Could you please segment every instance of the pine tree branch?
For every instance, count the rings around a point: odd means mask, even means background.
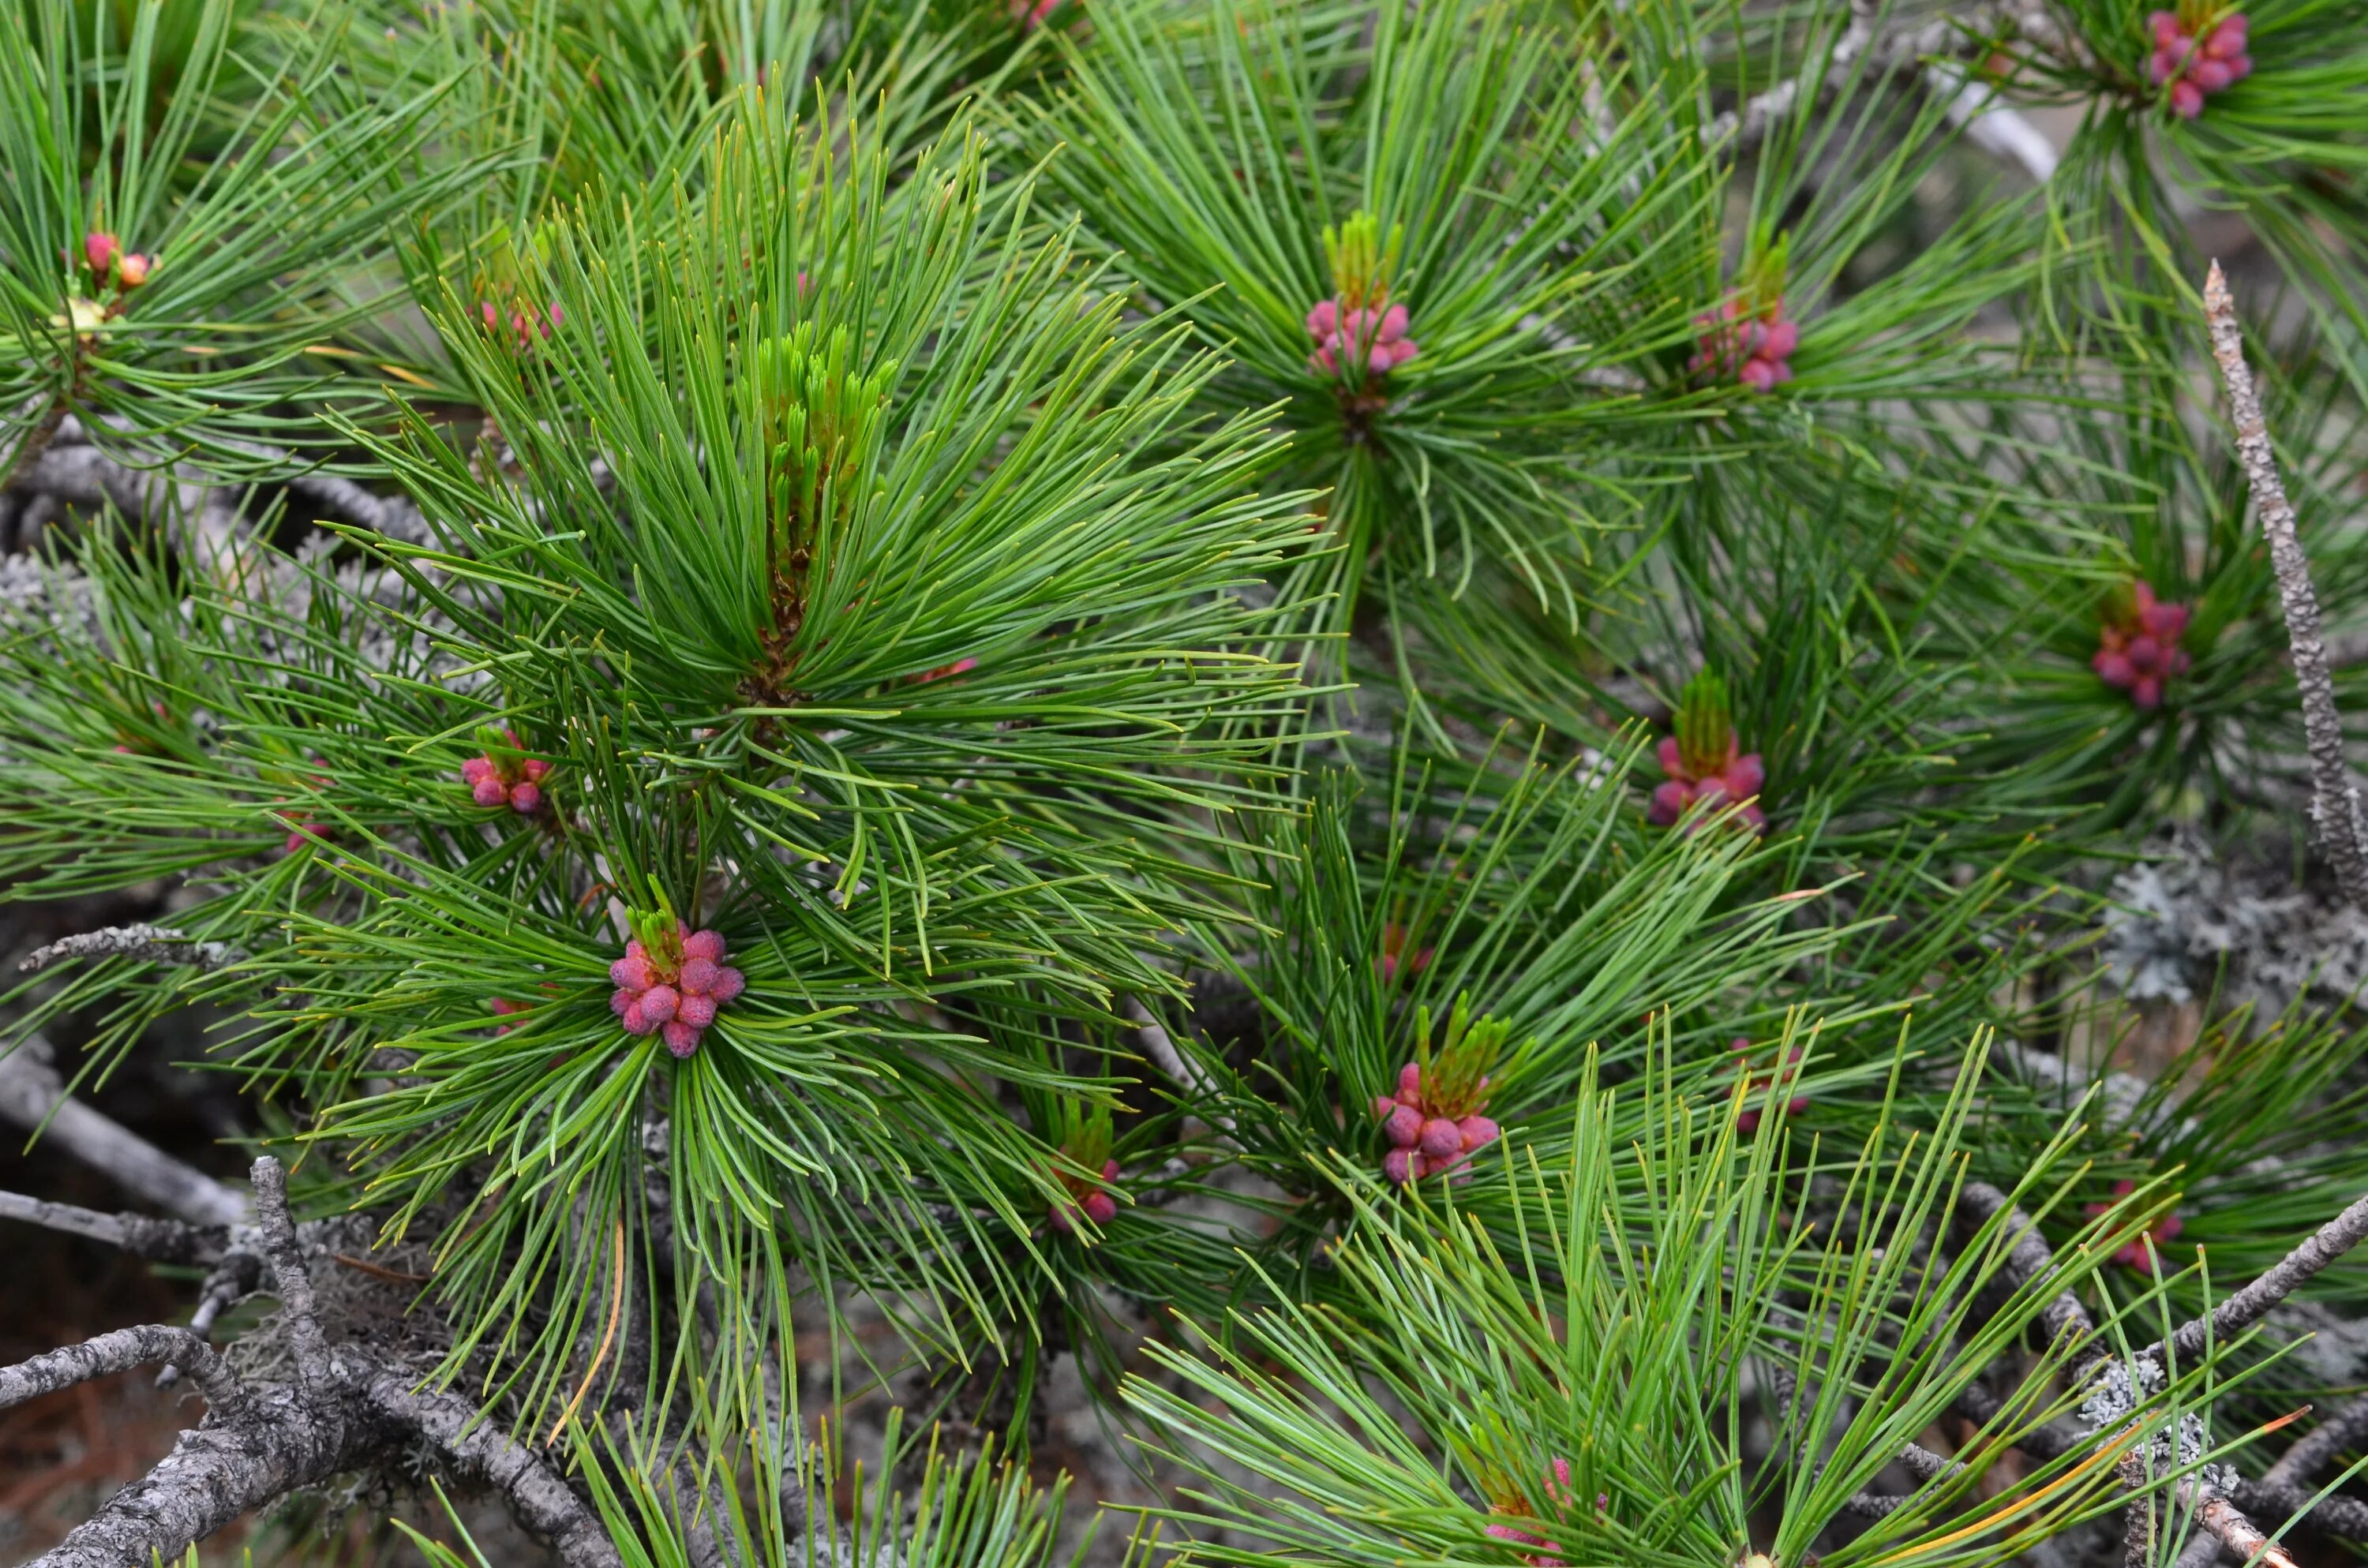
[[[2268,1568],[2298,1568],[2290,1555],[2254,1525],[2232,1499],[2190,1476],[2178,1483],[2174,1490],[2179,1502],[2211,1536],[2241,1559],[2257,1559]]]
[[[2313,773],[2312,819],[2347,902],[2368,911],[2368,833],[2357,789],[2351,781],[2316,594],[2296,530],[2295,515],[2283,488],[2258,394],[2244,357],[2241,329],[2223,271],[2214,260],[2206,278],[2203,298],[2214,349],[2229,401],[2238,452],[2271,554],[2285,617]]]
[[[2018,1288],[2052,1282],[2057,1267],[2053,1253],[2035,1225],[1999,1188],[1984,1182],[1966,1182],[1959,1201],[1986,1221],[2003,1210],[2006,1216],[2002,1225],[2010,1237],[2006,1271]],[[2094,1325],[2086,1310],[2068,1286],[2060,1289],[2042,1310],[2041,1322],[2052,1345],[2070,1334],[2078,1345],[2094,1339]]]
[[[570,1568],[621,1568],[621,1558],[589,1505],[573,1492],[550,1460],[503,1435],[458,1395],[419,1391],[411,1368],[380,1360],[362,1344],[329,1345],[301,1240],[286,1206],[285,1172],[266,1155],[254,1165],[257,1236],[282,1307],[274,1330],[291,1351],[299,1373],[294,1382],[249,1392],[239,1388],[212,1349],[192,1330],[161,1327],[122,1331],[0,1373],[0,1405],[144,1362],[166,1359],[188,1367],[207,1390],[210,1412],[155,1468],[112,1497],[33,1568],[131,1568],[177,1558],[186,1548],[249,1512],[272,1506],[291,1493],[382,1462],[406,1471],[423,1441],[455,1476],[497,1490],[529,1530],[553,1545]]]
[[[2211,1342],[2224,1342],[2261,1318],[2287,1296],[2368,1236],[2368,1197],[2362,1197],[2290,1252],[2281,1262],[2226,1299],[2209,1312],[2180,1325],[2167,1340],[2157,1341],[2137,1353],[2137,1357],[2164,1366],[2169,1359],[2190,1362]]]
[[[37,949],[18,965],[20,972],[38,972],[58,960],[121,956],[147,962],[215,970],[240,961],[246,954],[224,942],[194,940],[180,930],[140,922],[125,926],[110,926],[65,937]]]
[[[193,1225],[185,1221],[131,1213],[108,1214],[0,1190],[0,1219],[14,1220],[94,1240],[149,1261],[184,1265],[211,1262],[221,1257],[229,1244],[230,1230],[222,1225]]]
[[[118,1374],[141,1365],[167,1362],[184,1367],[193,1376],[209,1406],[217,1413],[233,1415],[245,1404],[245,1391],[212,1347],[189,1329],[170,1325],[152,1324],[116,1330],[72,1346],[51,1351],[0,1371],[0,1411],[85,1381]]]
[[[1802,76],[1788,77],[1711,121],[1704,139],[1714,143],[1734,136],[1736,150],[1753,149],[1764,142],[1774,126],[1792,111],[1804,89]],[[1849,23],[1827,55],[1825,73],[1816,85],[1816,91],[1837,90],[1848,83],[1853,64],[1875,43],[1877,9],[1874,0],[1850,0]]]
[[[85,1163],[110,1176],[128,1191],[198,1226],[232,1226],[245,1220],[246,1204],[234,1190],[168,1154],[85,1105],[69,1097],[51,1065],[48,1043],[34,1035],[0,1060],[0,1115],[51,1141]]]
[[[288,1341],[302,1381],[315,1387],[325,1385],[333,1376],[327,1343],[319,1321],[317,1299],[287,1205],[284,1170],[275,1157],[258,1156],[250,1172],[256,1197],[256,1230],[263,1256],[271,1271],[274,1290],[282,1303],[280,1332]]]

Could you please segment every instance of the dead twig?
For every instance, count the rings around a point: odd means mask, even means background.
[[[2214,260],[2205,281],[2203,299],[2214,355],[2228,395],[2237,450],[2270,551],[2289,634],[2313,775],[2312,819],[2344,896],[2356,908],[2368,909],[2368,835],[2356,786],[2351,782],[2316,595],[2296,531],[2295,514],[2283,486],[2257,391],[2245,360],[2241,330],[2223,271]]]

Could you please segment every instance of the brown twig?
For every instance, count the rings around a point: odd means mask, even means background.
[[[2284,613],[2314,776],[2311,817],[2346,900],[2356,908],[2368,909],[2368,824],[2363,824],[2360,797],[2350,778],[2316,595],[2296,530],[2294,512],[2283,489],[2259,398],[2244,358],[2241,330],[2223,271],[2214,261],[2203,293],[2214,351],[2230,403],[2237,450],[2270,551]]]

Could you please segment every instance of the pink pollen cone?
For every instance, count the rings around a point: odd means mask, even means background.
[[[1493,1119],[1486,1116],[1475,1113],[1463,1118],[1457,1124],[1463,1151],[1468,1153],[1486,1146],[1500,1137],[1500,1128]]]
[[[92,231],[86,233],[84,244],[85,256],[89,268],[95,273],[105,275],[121,249],[118,241],[111,233],[101,231]]]
[[[622,1026],[628,1033],[638,1037],[649,1034],[656,1025],[644,1017],[638,997],[630,1003],[621,1016]]]
[[[712,996],[701,994],[684,994],[678,998],[676,1008],[676,1020],[692,1028],[703,1029],[712,1023],[716,1015],[716,1003]]]
[[[1417,1108],[1402,1104],[1394,1104],[1387,1116],[1383,1131],[1392,1144],[1400,1148],[1412,1148],[1422,1140],[1426,1122]]]
[[[701,1031],[698,1028],[679,1021],[670,1021],[662,1026],[662,1037],[670,1053],[677,1059],[687,1058],[694,1053],[700,1042]]]
[[[508,790],[497,778],[486,777],[474,781],[472,790],[472,801],[477,806],[490,808],[504,804],[508,797]]]
[[[1410,1101],[1412,1097],[1419,1096],[1421,1087],[1419,1064],[1410,1062],[1402,1066],[1397,1077],[1397,1091],[1402,1101]]]
[[[1396,1185],[1405,1185],[1407,1181],[1423,1174],[1421,1164],[1422,1156],[1409,1149],[1393,1148],[1383,1156],[1383,1170],[1387,1179]]]
[[[539,811],[543,803],[541,788],[533,782],[520,782],[508,790],[508,801],[513,810],[518,813],[530,815]]]
[[[721,968],[708,994],[719,1004],[728,1003],[742,994],[746,983],[742,971],[735,968],[725,966]]]
[[[704,995],[711,993],[721,967],[704,957],[687,960],[681,970],[678,979],[678,988],[686,994]]]
[[[1084,1213],[1098,1225],[1107,1225],[1114,1220],[1119,1208],[1114,1199],[1108,1192],[1095,1191],[1086,1196],[1081,1204]]]
[[[725,942],[721,934],[712,929],[703,929],[686,936],[683,940],[683,951],[686,960],[703,958],[719,963],[726,953]]]
[[[1463,1142],[1460,1130],[1455,1122],[1443,1118],[1432,1118],[1423,1122],[1420,1131],[1419,1149],[1423,1154],[1431,1159],[1451,1159],[1463,1153]]]
[[[650,987],[643,993],[639,1004],[643,1017],[654,1024],[662,1024],[675,1017],[680,996],[673,987],[661,983]]]
[[[625,956],[611,962],[609,972],[612,982],[619,986],[637,992],[647,990],[657,982],[653,969],[636,943],[630,946]]]

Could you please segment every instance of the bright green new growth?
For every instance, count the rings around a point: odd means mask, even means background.
[[[1673,722],[1680,758],[1689,771],[1703,778],[1717,774],[1726,767],[1735,739],[1725,683],[1716,672],[1706,669],[1697,673],[1683,688]]]

